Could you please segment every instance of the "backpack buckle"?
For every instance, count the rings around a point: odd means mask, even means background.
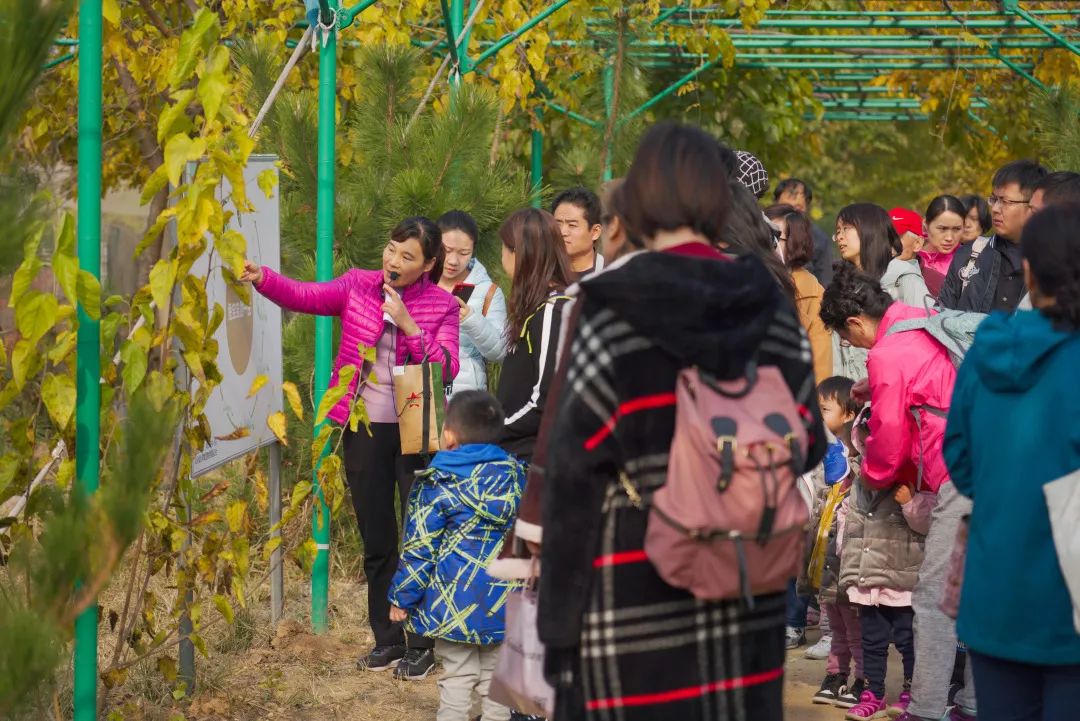
[[[732,435],[724,435],[717,438],[717,451],[720,457],[720,478],[718,479],[717,486],[718,491],[722,491],[726,490],[732,481],[735,468],[735,457],[738,447],[738,442],[736,437]]]

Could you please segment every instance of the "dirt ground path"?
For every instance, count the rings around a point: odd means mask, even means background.
[[[198,658],[198,686],[192,700],[173,701],[168,688],[156,684],[152,672],[110,703],[111,710],[121,710],[125,721],[260,721],[264,719],[298,721],[433,721],[439,701],[435,677],[412,683],[395,681],[389,673],[361,673],[354,668],[357,655],[372,644],[364,607],[364,586],[335,580],[331,588],[331,630],[324,636],[312,636],[306,623],[308,598],[299,592],[288,595],[285,620],[273,631],[269,628],[268,603],[253,608],[243,627],[232,630],[236,638],[220,640],[209,659]],[[842,721],[845,712],[831,707],[813,705],[810,700],[824,676],[825,662],[806,660],[801,649],[789,653],[786,671],[785,704],[787,721]],[[808,632],[810,643],[817,641],[817,630]],[[298,577],[287,586],[303,588]],[[893,672],[900,664],[890,663]]]

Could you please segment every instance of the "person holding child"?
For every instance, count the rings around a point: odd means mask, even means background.
[[[927,311],[895,302],[875,279],[849,266],[840,269],[822,301],[822,319],[851,345],[869,350],[867,366],[872,407],[860,476],[848,501],[850,510],[843,536],[847,543],[842,561],[841,588],[847,588],[849,600],[861,606],[864,661],[870,687],[847,717],[861,721],[886,710],[885,665],[890,635],[904,657],[904,690],[891,708],[894,716],[907,712],[919,649],[926,649],[920,672],[941,675],[947,691],[955,654],[955,641],[934,633],[918,633],[913,602],[921,599],[923,609],[938,579],[920,579],[930,515],[937,501],[934,495],[950,481],[941,453],[945,409],[949,407],[956,371],[946,349],[924,331],[889,334],[890,328],[900,321],[925,316]],[[948,548],[939,552],[947,558]]]
[[[807,585],[818,592],[822,611],[831,630],[831,639],[825,677],[819,690],[812,699],[815,704],[833,704],[841,708],[850,708],[856,704],[865,687],[860,625],[858,610],[839,589],[842,547],[838,541],[838,525],[843,505],[849,494],[858,465],[858,458],[851,441],[852,426],[861,406],[851,397],[852,379],[835,376],[825,379],[818,387],[818,400],[824,425],[837,439],[827,454],[824,469],[826,485],[817,498],[811,524],[813,535],[809,544],[810,560],[806,576]],[[853,664],[853,682],[849,684],[849,670]]]
[[[388,595],[391,623],[405,623],[409,631],[435,640],[435,653],[445,670],[439,680],[440,704],[436,721],[467,721],[475,692],[482,700],[482,721],[507,721],[511,710],[488,698],[488,691],[505,631],[505,603],[515,583],[493,579],[485,569],[498,555],[517,512],[525,478],[524,466],[496,444],[503,429],[504,416],[500,404],[484,391],[462,391],[455,394],[447,410],[442,435],[442,450],[436,454],[427,470],[418,475],[409,498],[401,558]]]

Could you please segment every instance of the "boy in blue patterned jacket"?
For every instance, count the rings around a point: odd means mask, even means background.
[[[443,450],[435,455],[428,469],[418,475],[410,494],[401,559],[389,593],[391,621],[406,622],[410,631],[436,640],[435,651],[445,669],[439,682],[440,704],[437,721],[464,721],[469,718],[474,690],[483,700],[483,721],[507,721],[510,710],[488,699],[488,690],[505,630],[505,602],[515,583],[491,578],[485,568],[499,555],[505,535],[515,520],[525,480],[524,467],[494,443],[503,431],[504,414],[497,400],[485,391],[466,391],[455,394],[447,410],[442,437]]]

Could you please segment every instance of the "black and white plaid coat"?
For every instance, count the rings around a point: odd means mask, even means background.
[[[664,482],[675,421],[674,392],[678,371],[693,364],[722,378],[740,378],[750,360],[779,368],[801,407],[811,440],[807,468],[817,465],[826,448],[816,398],[810,350],[794,308],[758,259],[730,258],[699,245],[676,252],[639,254],[624,264],[584,281],[560,374],[560,395],[548,412],[555,413],[544,450],[544,467],[531,469],[542,484],[543,543],[540,588],[539,632],[547,647],[547,670],[559,689],[557,721],[584,719],[635,721],[647,719],[766,721],[782,718],[785,595],[760,596],[751,611],[740,601],[702,602],[662,581],[642,551],[647,514],[632,505],[616,478],[623,469],[648,504],[654,491]]]

